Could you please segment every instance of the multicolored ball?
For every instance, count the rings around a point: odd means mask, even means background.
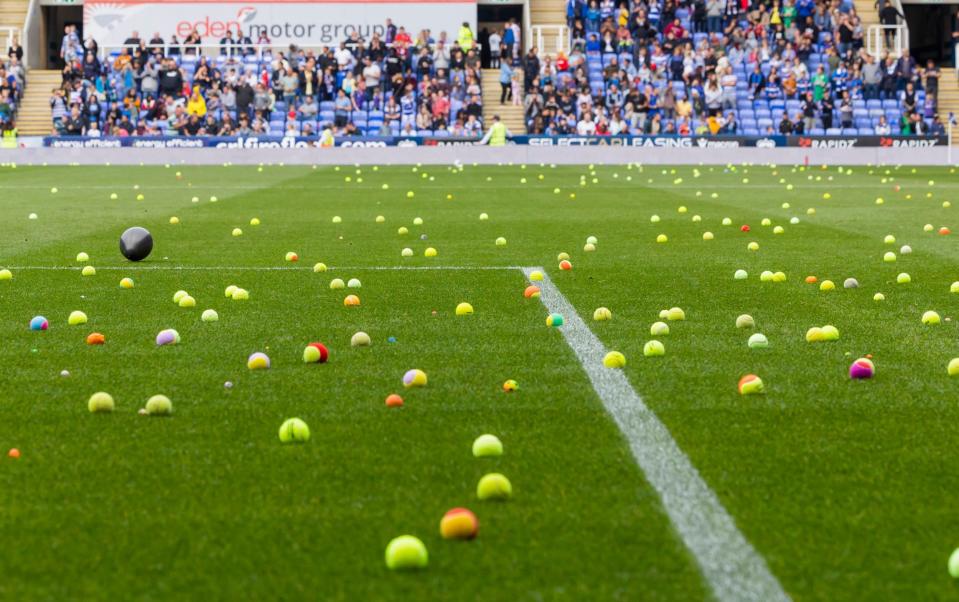
[[[304,363],[326,363],[329,355],[328,349],[322,343],[316,342],[311,342],[305,347],[303,354],[303,359]]]
[[[36,331],[44,331],[48,330],[49,326],[49,322],[45,317],[41,316],[37,316],[32,318],[29,325],[30,329]]]
[[[564,319],[562,315],[558,313],[552,313],[547,317],[546,322],[547,326],[558,327],[564,325]]]
[[[453,508],[446,513],[441,520],[440,527],[440,534],[445,539],[454,539],[469,540],[473,539],[477,536],[479,527],[478,520],[474,513],[467,509],[463,508]]]
[[[156,346],[175,345],[181,341],[180,336],[176,330],[172,329],[164,329],[156,337]]]
[[[852,379],[868,379],[873,377],[875,373],[875,367],[873,362],[867,358],[859,358],[852,363],[849,369],[849,377]]]
[[[411,369],[404,374],[403,379],[403,384],[405,388],[420,387],[426,386],[428,381],[426,373],[418,369]]]
[[[752,374],[744,375],[739,381],[738,386],[738,392],[742,395],[760,394],[764,392],[764,384],[759,376]]]
[[[247,366],[249,370],[266,369],[270,368],[271,364],[270,358],[265,353],[259,352],[255,352],[248,357]]]

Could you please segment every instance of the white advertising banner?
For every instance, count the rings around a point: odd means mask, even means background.
[[[167,41],[175,34],[181,43],[195,28],[204,44],[216,44],[230,31],[235,35],[240,31],[255,43],[263,31],[276,46],[295,44],[305,46],[334,45],[346,40],[354,30],[368,41],[375,32],[385,39],[385,19],[390,18],[397,27],[403,26],[414,40],[421,29],[430,29],[434,38],[442,31],[446,31],[452,41],[463,22],[468,22],[475,32],[476,18],[476,0],[394,0],[385,2],[340,0],[332,1],[261,1],[246,3],[230,1],[155,0],[151,1],[107,2],[88,0],[84,5],[84,36],[91,36],[103,47],[119,46],[136,30],[142,39],[149,40],[156,32]]]

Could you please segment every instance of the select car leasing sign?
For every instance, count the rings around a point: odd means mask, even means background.
[[[476,0],[397,0],[381,1],[343,0],[308,0],[260,1],[249,3],[212,0],[162,0],[111,2],[88,0],[84,5],[84,34],[91,36],[105,49],[119,47],[136,30],[142,39],[149,40],[156,32],[168,43],[174,34],[181,43],[195,29],[200,36],[203,44],[217,44],[230,31],[236,39],[238,31],[256,43],[262,31],[275,46],[334,46],[345,40],[355,31],[368,41],[375,32],[385,39],[385,19],[390,18],[397,27],[403,26],[414,40],[421,29],[429,29],[434,37],[445,30],[452,41],[463,22],[468,22],[475,30],[476,14]]]

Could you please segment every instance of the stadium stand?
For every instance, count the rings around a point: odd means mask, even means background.
[[[814,135],[943,134],[937,103],[939,71],[933,64],[918,66],[907,50],[897,57],[885,49],[880,57],[869,57],[864,48],[864,25],[852,1],[793,0],[762,2],[743,0],[663,0],[616,2],[612,0],[567,0],[566,8],[570,53],[539,57],[535,48],[525,57],[525,118],[530,134],[729,134],[756,135],[804,133]]]
[[[938,111],[940,71],[931,63],[918,66],[907,50],[870,56],[865,47],[865,26],[877,23],[883,6],[868,11],[868,0],[557,0],[534,0],[532,14],[553,24],[565,12],[569,53],[540,53],[536,46],[495,68],[482,69],[472,38],[450,40],[444,31],[435,40],[423,31],[415,38],[389,22],[385,39],[346,39],[334,49],[278,51],[269,47],[269,39],[165,40],[157,33],[148,40],[133,32],[124,51],[100,52],[89,40],[85,46],[67,27],[60,51],[69,63],[62,73],[62,90],[50,98],[55,134],[186,135],[208,134],[317,135],[328,128],[336,136],[481,136],[484,118],[498,112],[515,133],[601,135],[629,134],[722,135],[810,134],[823,136],[944,134]],[[498,103],[492,96],[501,86],[513,92]]]
[[[435,39],[423,30],[414,39],[406,30],[387,21],[386,38],[361,39],[355,34],[335,47],[324,47],[317,52],[296,48],[278,52],[265,37],[255,41],[228,37],[208,43],[193,34],[183,41],[154,34],[149,40],[132,31],[123,49],[102,53],[91,40],[83,47],[74,30],[67,26],[61,49],[67,63],[62,72],[62,83],[49,98],[54,132],[60,135],[316,135],[358,136],[423,135],[480,137],[483,118],[482,83],[478,50],[467,27],[454,41],[443,31]]]

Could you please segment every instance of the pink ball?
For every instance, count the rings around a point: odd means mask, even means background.
[[[872,361],[867,358],[859,358],[852,363],[849,369],[849,375],[851,379],[868,379],[873,377],[875,372],[875,367]]]

